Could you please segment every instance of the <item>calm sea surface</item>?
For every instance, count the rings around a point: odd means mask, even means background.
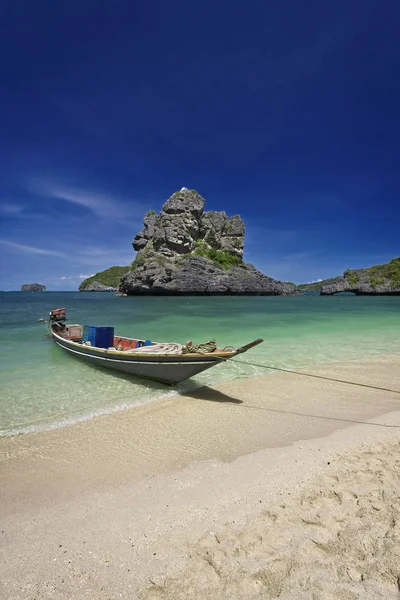
[[[257,367],[229,362],[218,366],[173,389],[87,365],[63,351],[47,338],[47,326],[37,322],[40,317],[47,318],[50,308],[67,307],[69,323],[115,326],[116,333],[159,341],[185,342],[190,339],[197,343],[215,337],[219,346],[240,345],[262,336],[266,342],[242,356],[240,360],[295,369],[325,363],[379,356],[388,353],[400,352],[400,297],[364,297],[346,296],[322,297],[315,295],[296,297],[117,297],[113,294],[68,292],[22,293],[0,293],[1,386],[0,391],[0,435],[31,432],[66,425],[95,416],[154,401],[166,395],[208,384],[270,372]]]

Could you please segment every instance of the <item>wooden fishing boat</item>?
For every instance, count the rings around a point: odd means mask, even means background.
[[[53,340],[62,348],[74,356],[92,364],[172,385],[183,381],[232,358],[262,343],[263,339],[258,339],[239,348],[233,348],[229,347],[222,349],[216,347],[215,340],[194,347],[191,342],[183,346],[175,343],[167,343],[153,342],[114,335],[114,329],[110,327],[83,326],[78,324],[66,325],[66,309],[53,309],[50,313],[49,325]]]
[[[217,348],[214,340],[205,344],[194,346],[189,343],[183,346],[179,344],[153,342],[114,335],[113,328],[82,326],[78,324],[66,325],[66,309],[55,309],[50,312],[49,326],[53,340],[62,348],[74,356],[92,364],[149,379],[172,385],[183,381],[236,356],[263,342],[261,338],[236,349],[229,347],[222,349]]]

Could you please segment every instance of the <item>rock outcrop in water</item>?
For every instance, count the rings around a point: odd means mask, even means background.
[[[39,292],[46,291],[46,286],[41,284],[35,283],[31,283],[33,284],[23,284],[21,287],[21,291],[24,292]]]
[[[109,286],[102,284],[97,281],[93,281],[93,282],[89,284],[84,288],[79,291],[92,292],[116,292],[118,288],[117,287]]]
[[[95,274],[82,281],[79,287],[79,291],[84,292],[113,292],[117,291],[121,277],[129,271],[129,266],[114,266]]]
[[[342,277],[337,278],[332,284],[321,286],[320,295],[333,295],[342,292],[350,292],[359,295],[400,295],[400,256],[387,263],[382,265],[376,265],[368,268],[352,270],[347,269]]]
[[[162,295],[186,294],[211,295],[225,294],[262,295],[290,295],[299,293],[296,287],[292,284],[277,281],[263,274],[250,265],[243,262],[245,224],[239,215],[228,217],[225,212],[204,211],[205,200],[194,190],[183,188],[178,192],[174,193],[164,204],[159,215],[151,211],[144,216],[144,228],[133,239],[133,248],[138,252],[130,272],[123,276],[119,287],[120,291],[131,295],[135,294]]]

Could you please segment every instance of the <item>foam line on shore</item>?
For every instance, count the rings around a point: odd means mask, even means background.
[[[76,409],[81,414],[73,414],[71,410],[65,413],[61,413],[58,415],[51,415],[47,417],[39,417],[38,419],[16,424],[7,429],[0,430],[0,437],[12,437],[22,435],[39,433],[71,426],[86,422],[98,417],[109,415],[131,409],[138,408],[154,401],[150,399],[143,400],[138,400],[133,403],[126,402],[112,407],[107,407],[100,409],[87,412],[82,414],[82,408]],[[157,399],[159,401],[180,394],[175,390],[170,390]],[[61,415],[69,415],[60,419]],[[51,423],[47,422],[52,419]]]

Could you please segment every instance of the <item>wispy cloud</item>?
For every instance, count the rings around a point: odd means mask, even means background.
[[[130,264],[134,257],[134,251],[129,249],[129,244],[125,247],[85,247],[79,250],[75,257],[77,261],[90,267],[101,267],[103,269],[112,265],[119,265],[121,266]]]
[[[68,259],[69,263],[75,262],[93,268],[97,267],[101,270],[113,265],[128,265],[133,259],[133,253],[125,249],[111,248],[87,247],[79,250],[79,252],[58,250],[33,246],[16,242],[0,239],[0,245],[19,253],[58,257]],[[77,279],[84,279],[92,275],[81,274]]]
[[[32,246],[21,244],[5,240],[0,240],[0,244],[15,250],[26,253],[51,256],[65,257],[69,256],[66,253],[59,251],[48,249],[40,248]]]
[[[64,281],[71,280],[69,281],[83,280],[93,276],[95,274],[93,273],[91,274],[81,274],[73,276],[61,276],[59,279],[63,281]]]
[[[109,256],[112,251],[110,248],[89,247],[84,249],[79,252],[79,254],[86,256]]]
[[[60,199],[86,208],[101,217],[111,217],[116,218],[123,216],[124,212],[123,207],[116,201],[106,195],[96,194],[86,191],[70,188],[66,188],[54,186],[50,186],[48,189],[48,196],[54,198]]]
[[[27,188],[30,193],[49,199],[58,199],[85,208],[101,218],[111,219],[132,218],[136,218],[141,220],[147,208],[146,203],[86,189],[57,183],[50,180],[35,177],[28,180]]]
[[[20,213],[21,213],[24,208],[23,206],[12,203],[5,202],[1,202],[0,205],[0,214],[14,216]]]
[[[134,257],[133,252],[130,256],[127,252],[119,254],[115,253],[109,253],[108,256],[104,256],[84,257],[80,255],[76,255],[71,258],[76,262],[85,265],[90,268],[95,268],[99,271],[110,267],[114,265],[120,266],[129,265],[132,261]]]

